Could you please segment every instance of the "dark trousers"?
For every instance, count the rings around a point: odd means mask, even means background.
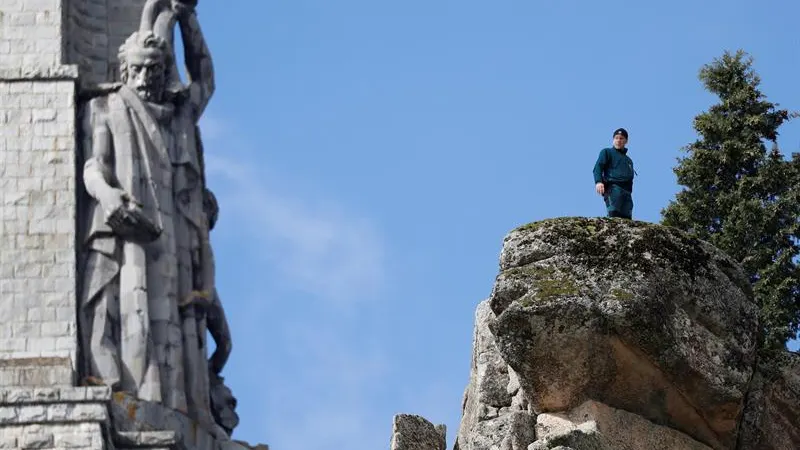
[[[604,201],[607,207],[608,217],[616,217],[630,219],[632,218],[633,202],[631,192],[630,192],[615,184],[606,184],[606,192],[604,196]]]

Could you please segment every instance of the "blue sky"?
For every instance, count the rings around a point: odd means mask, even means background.
[[[503,236],[517,225],[549,217],[603,215],[602,201],[594,194],[591,170],[599,149],[610,144],[613,129],[622,126],[630,131],[629,151],[637,166],[634,216],[657,223],[660,211],[678,190],[672,170],[681,147],[695,139],[691,119],[715,102],[696,78],[699,68],[727,50],[742,48],[752,54],[767,97],[791,109],[800,109],[799,6],[787,1],[539,1],[407,0],[402,2],[297,0],[287,1],[241,0],[235,3],[204,1],[199,6],[200,18],[215,59],[218,89],[203,120],[210,184],[221,202],[221,219],[213,234],[220,290],[234,332],[234,350],[225,375],[239,399],[241,422],[234,438],[267,443],[277,450],[387,449],[394,413],[416,413],[448,426],[448,448],[457,432],[463,390],[468,382],[474,309],[491,291]],[[784,151],[800,150],[800,127],[790,122],[779,141]]]

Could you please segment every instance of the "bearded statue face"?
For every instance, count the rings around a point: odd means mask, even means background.
[[[168,45],[165,40],[150,33],[142,35],[135,33],[124,43],[120,51],[121,80],[144,100],[149,102],[160,103],[164,101],[168,74],[168,68],[169,58]]]

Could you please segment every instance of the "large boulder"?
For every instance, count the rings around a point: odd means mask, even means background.
[[[539,222],[515,229],[506,237],[501,255],[501,269],[488,304],[496,316],[488,325],[502,360],[516,375],[531,413],[567,412],[590,400],[640,416],[656,425],[673,428],[712,448],[735,448],[738,426],[756,361],[757,313],[747,279],[735,262],[711,245],[671,228],[634,221],[614,219],[561,218]]]

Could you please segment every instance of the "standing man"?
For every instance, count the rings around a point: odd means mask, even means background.
[[[628,132],[622,127],[613,132],[613,147],[601,150],[593,171],[596,192],[604,198],[609,217],[618,217],[632,219],[633,202],[632,198],[633,180],[635,173],[632,159],[627,155],[628,151],[626,145],[628,141]]]

